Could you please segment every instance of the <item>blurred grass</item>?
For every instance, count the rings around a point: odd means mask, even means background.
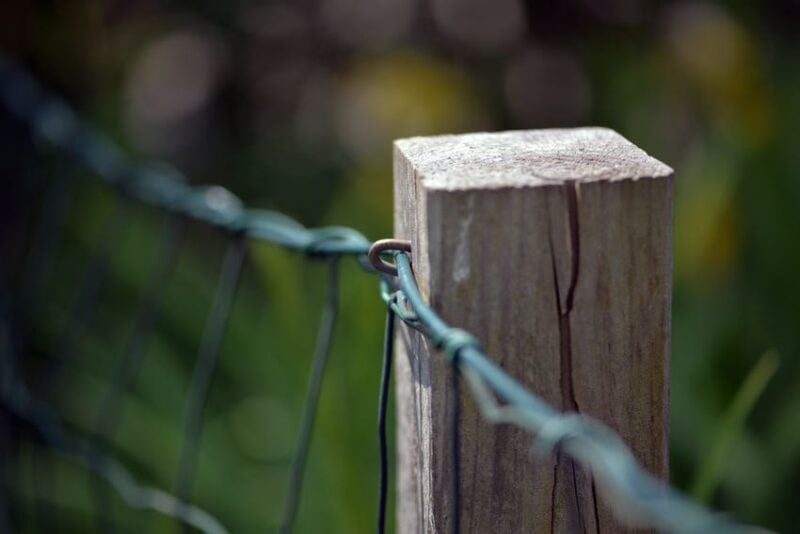
[[[772,377],[778,369],[779,359],[775,352],[767,352],[758,361],[748,375],[733,399],[719,424],[719,428],[713,441],[690,487],[690,494],[700,502],[707,503],[720,483],[728,466],[733,449],[743,434],[747,418]]]

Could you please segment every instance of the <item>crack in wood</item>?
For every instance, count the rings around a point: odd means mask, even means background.
[[[549,240],[559,333],[560,359],[560,385],[562,409],[578,413],[582,412],[575,394],[573,370],[572,343],[570,316],[574,306],[574,298],[579,279],[580,255],[580,233],[578,211],[578,184],[568,183],[563,185],[566,197],[570,250],[570,279],[563,305],[562,301],[552,235],[549,235]],[[578,479],[574,462],[570,460],[565,460],[569,462],[576,509],[580,532],[587,533],[578,487]],[[551,503],[551,533],[555,528],[555,511],[561,454],[557,452]],[[594,482],[592,480],[591,497],[595,521],[596,531],[599,534],[599,516]]]

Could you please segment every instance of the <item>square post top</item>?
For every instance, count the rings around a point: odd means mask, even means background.
[[[395,141],[395,148],[414,169],[425,189],[455,191],[464,190],[532,187],[572,182],[616,181],[672,176],[673,169],[652,157],[613,130],[597,127],[583,128],[526,130],[491,133],[477,133],[408,138]]]

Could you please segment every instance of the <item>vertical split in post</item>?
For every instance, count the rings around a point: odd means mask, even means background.
[[[620,434],[646,469],[666,479],[667,462],[672,223],[672,170],[609,129],[583,128],[404,139],[395,144],[395,237],[412,240],[412,261],[421,292],[448,323],[473,332],[497,364],[554,407],[595,416]],[[471,401],[465,401],[461,417],[461,532],[622,532],[588,475],[566,457],[531,457],[529,436],[519,429],[485,423]],[[403,326],[399,329],[396,363],[398,426],[398,532],[444,533],[449,530],[448,375],[444,360],[427,340]]]

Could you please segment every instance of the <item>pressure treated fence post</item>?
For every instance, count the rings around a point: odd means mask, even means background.
[[[646,469],[666,479],[667,462],[671,278],[672,169],[650,157],[613,131],[598,127],[413,138],[395,142],[395,237],[412,240],[412,263],[421,292],[448,323],[472,331],[495,362],[554,407],[595,416],[620,434]],[[464,399],[461,420],[461,529],[468,533],[621,532],[590,478],[565,457],[535,457],[530,453],[531,437],[515,428],[485,424],[472,401]],[[397,343],[398,533],[448,533],[449,471],[446,409],[449,391],[444,359],[430,343],[410,329],[401,328]]]

